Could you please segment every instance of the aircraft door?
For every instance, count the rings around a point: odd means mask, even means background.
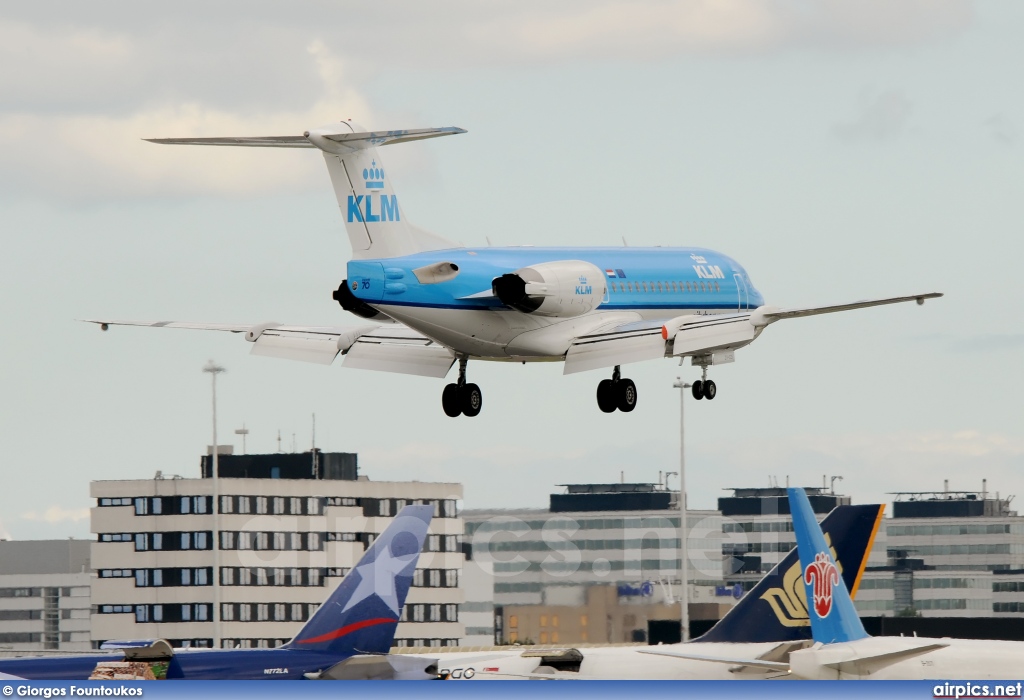
[[[371,303],[380,302],[384,294],[385,280],[385,272],[382,264],[377,262],[368,262],[352,260],[347,265],[347,282],[354,296],[362,301]]]
[[[749,308],[749,296],[747,286],[741,274],[735,272],[734,277],[738,298],[738,310],[745,310]]]

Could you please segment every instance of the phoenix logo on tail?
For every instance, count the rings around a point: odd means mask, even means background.
[[[822,618],[827,617],[831,610],[833,598],[833,587],[839,584],[841,580],[838,569],[827,552],[818,552],[813,562],[806,567],[803,578],[805,583],[813,587],[813,606],[816,614]]]

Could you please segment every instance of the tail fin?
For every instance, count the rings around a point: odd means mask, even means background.
[[[803,584],[798,550],[794,548],[786,557],[763,578],[707,633],[695,641],[704,642],[781,642],[811,639],[811,632],[806,593]],[[856,592],[884,511],[884,505],[859,505],[855,506],[840,506],[831,511],[821,523],[821,528],[832,545],[832,552],[842,571],[842,577],[849,589]]]
[[[788,494],[801,563],[802,579],[805,589],[805,598],[812,601],[810,617],[813,640],[821,643],[849,642],[868,637],[857,613],[847,588],[843,581],[823,534],[816,521],[804,489],[788,488]]]
[[[450,127],[374,132],[356,131],[352,123],[340,122],[308,131],[301,136],[146,139],[154,143],[171,144],[290,148],[317,148],[322,151],[351,244],[354,259],[397,257],[425,251],[459,247],[455,243],[412,226],[405,219],[376,147],[390,144],[464,133],[463,129]]]
[[[340,656],[361,653],[387,653],[392,646],[396,627],[410,587],[419,555],[422,550],[433,511],[433,506],[411,505],[403,508],[392,522],[373,543],[356,565],[295,637],[284,647],[332,653]]]

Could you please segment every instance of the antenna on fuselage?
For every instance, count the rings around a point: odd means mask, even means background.
[[[624,236],[622,236],[622,240],[624,248],[625,247],[629,247],[627,242]]]

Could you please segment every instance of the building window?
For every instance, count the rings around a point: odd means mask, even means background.
[[[148,543],[149,545],[148,539],[145,533],[139,533],[135,535],[135,551],[147,551],[149,548]]]
[[[230,514],[234,512],[234,500],[232,496],[228,496],[220,496],[220,513],[225,514]]]
[[[517,615],[511,615],[509,618],[509,628],[518,628],[518,620]],[[586,616],[581,616],[581,624],[585,625]]]
[[[540,621],[539,623],[541,627],[546,627],[548,622],[548,620],[547,615],[541,615],[540,617]]]
[[[458,622],[458,604],[445,604],[444,609],[445,616],[444,620],[447,622]]]

